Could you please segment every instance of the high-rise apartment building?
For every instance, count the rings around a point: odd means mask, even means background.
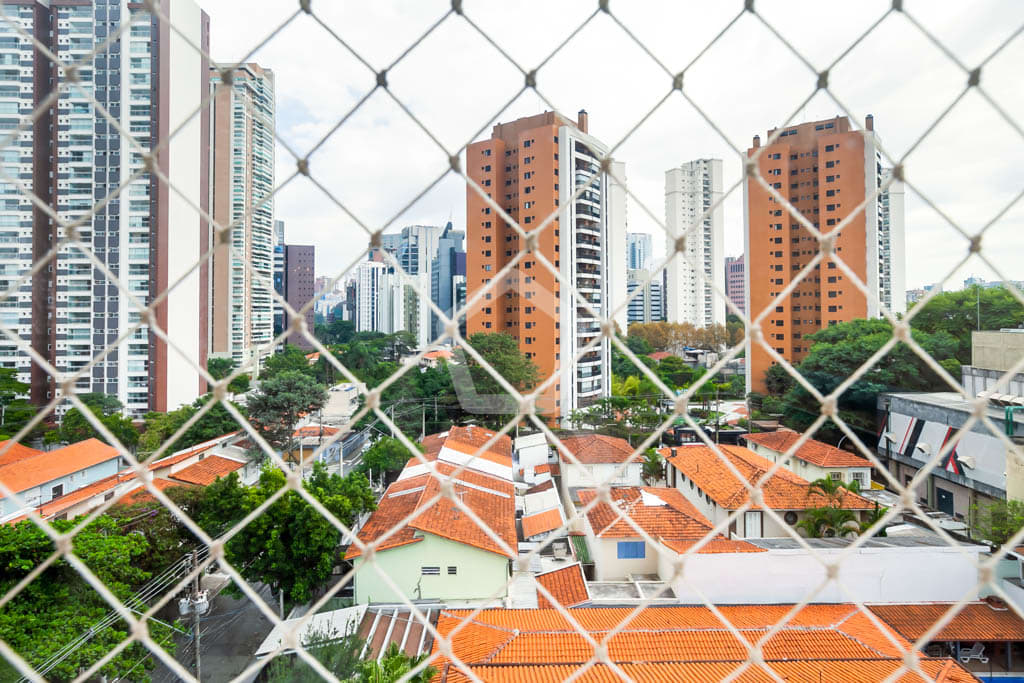
[[[297,311],[315,297],[315,247],[311,245],[284,245],[284,288],[286,301],[293,310]],[[306,349],[313,348],[306,337],[297,333],[291,333],[287,339],[287,343]],[[314,328],[315,320],[314,308],[310,306],[304,316],[311,335]],[[291,320],[286,314],[285,327],[291,324]]]
[[[452,222],[448,222],[438,241],[437,253],[431,264],[431,298],[435,305],[449,317],[455,312],[456,286],[456,276],[462,276],[463,283],[465,274],[464,245],[465,232],[453,230]],[[431,341],[438,338],[444,331],[441,319],[437,315],[431,314]],[[462,271],[458,272],[459,254],[463,256],[462,261]]]
[[[625,226],[612,226],[613,216],[625,214],[614,210],[609,180],[600,170],[598,155],[607,153],[607,147],[588,134],[588,115],[582,110],[576,124],[551,111],[493,126],[491,138],[471,144],[467,150],[467,174],[527,232],[537,231],[536,251],[519,261],[509,277],[497,283],[468,314],[467,332],[507,333],[517,340],[520,348],[538,366],[542,379],[557,374],[557,380],[538,400],[537,411],[555,420],[610,393],[610,345],[606,338],[577,360],[580,349],[600,335],[601,318],[608,315],[611,299],[610,270],[621,267],[625,252]],[[473,190],[467,190],[467,297],[472,297],[526,246],[515,231]],[[589,314],[537,259],[535,253],[543,254],[566,282],[571,282],[598,315]],[[538,228],[552,213],[558,217],[541,232]],[[575,201],[568,201],[578,187],[586,188]],[[615,238],[624,242],[619,248],[610,244]],[[618,254],[618,261],[611,262],[612,253]]]
[[[378,261],[363,261],[356,266],[355,301],[355,331],[379,332],[389,334],[404,330],[406,325],[405,312],[406,294],[401,275],[391,265]]]
[[[649,269],[652,264],[652,239],[650,234],[646,233],[639,233],[627,232],[627,261],[626,266],[627,270],[642,270]]]
[[[631,296],[636,289],[642,290],[629,300],[628,309],[628,323],[644,323],[659,322],[664,320],[663,282],[662,273],[652,274],[646,270],[630,270],[628,274],[628,291]],[[644,282],[647,277],[651,278],[649,282]]]
[[[214,220],[221,226],[232,225],[226,244],[216,241],[211,231],[211,246],[214,250],[210,263],[210,353],[234,359],[239,364],[247,362],[256,352],[271,353],[269,345],[274,335],[274,302],[266,283],[274,280],[274,204],[271,196],[274,188],[275,96],[273,71],[248,62],[236,69],[232,75],[230,87],[217,87],[223,82],[220,70],[212,69],[210,79],[211,102],[212,202]]]
[[[438,253],[438,245],[444,229],[439,226],[413,225],[404,227],[400,234],[400,241],[396,257],[402,269],[409,279],[404,288],[403,321],[399,328],[413,333],[418,348],[426,347],[432,340],[433,316],[430,306],[431,278],[431,266]]]
[[[744,287],[745,279],[745,264],[744,255],[736,257],[725,257],[725,273],[726,293],[728,298],[740,311],[745,313],[745,291]]]
[[[142,325],[75,382],[77,392],[102,392],[119,398],[129,415],[140,416],[150,410],[167,410],[192,401],[205,387],[194,365],[206,363],[206,267],[191,271],[205,248],[207,226],[193,205],[208,211],[208,112],[193,116],[206,95],[208,64],[192,45],[209,50],[209,19],[192,0],[174,0],[160,4],[178,31],[148,15],[142,5],[120,1],[79,2],[11,0],[3,4],[4,15],[68,64],[84,58],[74,83],[6,22],[0,24],[0,111],[7,113],[0,124],[8,132],[18,125],[20,117],[40,109],[60,84],[67,85],[1,153],[5,182],[0,185],[0,287],[9,287],[66,236],[62,228],[18,190],[14,180],[55,210],[62,222],[86,219],[77,229],[79,239],[144,306],[175,285],[155,311],[155,320],[180,353]],[[142,318],[140,311],[77,247],[67,246],[0,305],[0,323],[20,336],[61,373],[82,369]],[[32,402],[45,403],[57,390],[54,379],[5,339],[0,344],[0,366],[15,368],[20,381],[30,382]],[[175,136],[161,148],[155,163],[177,191],[145,171],[144,154],[175,131]],[[138,22],[100,53],[90,58],[92,50],[136,14]],[[84,95],[87,90],[135,141],[123,136]],[[123,183],[127,184],[114,199],[93,210]]]
[[[283,298],[287,295],[284,286],[285,280],[285,262],[284,258],[285,242],[285,225],[283,220],[274,220],[273,280],[275,292]],[[284,310],[279,300],[275,298],[272,305],[273,317],[273,334],[275,338],[283,331],[286,324]]]
[[[725,290],[724,264],[724,229],[722,204],[714,205],[722,197],[722,161],[718,159],[697,159],[665,172],[666,221],[670,252],[679,238],[685,236],[685,248],[674,257],[667,266],[667,318],[669,322],[680,323],[686,322],[701,327],[724,323],[726,308],[723,296],[718,293]]]
[[[884,180],[873,124],[873,116],[866,117],[866,131],[853,130],[847,117],[805,123],[783,129],[774,143],[763,147],[757,135],[747,156],[760,152],[757,163],[762,177],[820,231],[831,234],[866,199],[866,207],[851,218],[834,241],[835,252],[886,306],[900,311],[906,298],[903,290],[903,229],[901,187],[891,187],[888,196],[874,196]],[[755,317],[767,308],[771,311],[761,324],[764,340],[789,362],[799,363],[810,349],[806,337],[821,328],[852,319],[876,317],[881,313],[875,297],[865,297],[828,258],[799,283],[790,296],[778,304],[773,301],[818,251],[818,241],[761,186],[749,178],[745,184],[744,201],[747,312]],[[764,391],[764,372],[775,362],[759,344],[747,349],[748,386],[754,391]]]

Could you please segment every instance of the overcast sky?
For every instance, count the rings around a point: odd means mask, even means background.
[[[742,2],[611,2],[614,15],[674,74],[698,58],[685,75],[685,91],[722,133],[718,132],[677,92],[630,135],[626,135],[671,89],[671,79],[609,16],[600,13],[538,71],[538,90],[566,115],[588,109],[591,134],[618,148],[613,155],[626,163],[629,188],[657,218],[664,221],[664,171],[689,159],[722,157],[726,190],[740,179],[740,156],[754,136],[784,123],[830,118],[848,108],[859,120],[871,112],[886,152],[899,159],[962,92],[967,76],[904,15],[891,14],[833,68],[829,81],[836,98],[820,92],[797,111],[813,90],[817,77],[753,15],[743,15],[711,49],[699,55],[740,9]],[[411,223],[441,224],[450,218],[464,229],[465,183],[451,173],[400,215],[396,215],[448,167],[447,156],[384,91],[377,91],[311,157],[311,173],[362,222],[373,230],[393,220],[389,232]],[[490,126],[549,108],[534,91],[521,94],[523,75],[460,16],[451,15],[388,73],[389,88],[450,152],[489,134]],[[1024,139],[976,92],[969,92],[905,161],[908,180],[970,234],[979,231],[1024,189]],[[295,161],[283,144],[303,155],[374,87],[375,75],[310,17],[302,14],[251,57],[277,74],[277,183],[294,173]],[[982,70],[981,85],[1010,116],[1024,127],[1024,33],[1024,2],[906,1],[907,10],[963,63],[973,69],[1005,41],[1010,43]],[[313,0],[318,17],[377,71],[390,64],[448,10],[449,2],[351,2]],[[524,69],[534,68],[594,11],[597,2],[465,2],[465,13]],[[758,2],[758,12],[818,70],[828,65],[885,12],[891,2]],[[358,260],[367,240],[365,232],[309,181],[301,177],[280,190],[275,208],[289,242],[316,244],[318,274],[336,274]],[[916,287],[942,279],[966,253],[967,242],[911,188],[906,189],[907,287]],[[223,62],[238,60],[288,16],[298,3],[281,0],[198,0],[211,17],[212,57]],[[1024,279],[1024,205],[1021,201],[986,232],[985,252],[1008,278]],[[725,202],[726,255],[743,253],[742,190],[737,187]],[[629,231],[653,233],[657,252],[664,248],[663,232],[635,199],[628,206]],[[998,279],[981,261],[971,261],[946,286],[959,288],[968,273]]]

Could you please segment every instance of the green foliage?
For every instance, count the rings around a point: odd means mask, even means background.
[[[226,547],[227,558],[247,580],[263,582],[284,593],[290,600],[299,604],[308,601],[314,592],[328,581],[338,558],[340,532],[296,492],[289,490],[229,541]],[[285,485],[285,475],[280,470],[268,467],[262,472],[258,485],[251,488],[242,487],[234,473],[210,485],[198,511],[198,523],[206,530],[220,530],[226,521],[238,521]],[[312,476],[304,483],[305,488],[328,510],[347,526],[351,526],[357,515],[375,508],[375,499],[366,477],[359,473],[352,473],[343,478],[336,474],[328,475],[322,463],[315,463]]]
[[[625,337],[625,344],[633,353],[639,356],[652,353],[654,350],[650,343],[643,337],[634,335]]]
[[[152,454],[213,397],[210,393],[200,397],[192,404],[167,413],[150,412],[145,415],[144,431],[138,442],[138,450],[141,455]],[[162,453],[169,454],[240,429],[240,425],[222,403],[218,402],[207,411]],[[246,415],[247,411],[245,407],[233,404],[241,414]]]
[[[853,532],[857,527],[855,515],[849,510],[827,506],[823,507],[808,509],[805,518],[795,526],[804,531],[809,538],[821,538],[841,536]]]
[[[294,370],[286,370],[275,374],[270,378],[262,381],[259,390],[250,395],[247,402],[250,423],[267,441],[272,447],[279,451],[287,451],[292,450],[294,428],[301,416],[319,410],[327,401],[328,395],[324,386],[313,381],[308,374]]]
[[[826,328],[806,337],[812,343],[810,352],[797,368],[801,375],[822,394],[828,394],[854,373],[892,338],[892,327],[888,321],[881,319],[858,319]],[[939,391],[947,386],[907,345],[900,343],[894,347],[840,396],[838,405],[841,417],[853,426],[870,430],[874,428],[877,394],[887,391]],[[798,384],[793,384],[785,394],[785,419],[788,426],[803,432],[820,414],[820,408],[815,398]],[[954,357],[958,342],[948,333],[942,330],[931,334],[914,329],[912,338],[933,357],[940,361]],[[824,426],[820,438],[839,438],[837,428]]]
[[[996,500],[982,507],[977,505],[972,506],[973,525],[976,533],[979,537],[1001,547],[1005,543],[1024,526],[1024,502],[1013,500]]]
[[[952,336],[955,342],[954,353],[947,357],[956,359],[962,364],[969,364],[971,360],[971,332],[979,328],[979,313],[980,311],[980,330],[996,330],[1019,325],[1024,318],[1024,306],[1004,287],[982,288],[976,285],[959,291],[944,292],[937,295],[919,310],[913,307],[914,315],[911,324],[914,329],[931,334],[946,333]]]
[[[668,356],[659,363],[656,371],[660,379],[669,387],[679,389],[688,386],[698,374],[695,369],[686,364],[684,360],[676,356]]]
[[[773,396],[782,396],[794,386],[795,382],[793,378],[782,365],[771,365],[765,372],[765,384],[767,392]]]
[[[467,341],[487,362],[500,375],[513,387],[520,391],[525,391],[533,388],[539,380],[538,367],[519,350],[518,342],[512,336],[502,333],[477,333],[470,336]],[[470,370],[477,392],[481,394],[501,394],[505,392],[492,375],[474,360],[468,359]]]
[[[316,337],[323,345],[338,344],[347,344],[355,334],[355,324],[351,321],[338,319],[336,312],[336,318],[332,322],[321,325],[317,325],[314,331]]]
[[[378,475],[383,472],[393,472],[401,470],[409,460],[413,456],[402,442],[395,438],[389,437],[382,437],[368,449],[364,456],[359,468],[361,472],[372,471]]]
[[[410,657],[400,650],[397,643],[392,642],[389,646],[380,660],[373,660],[363,661],[359,667],[359,680],[363,683],[396,683],[430,655],[426,654]],[[416,674],[404,679],[410,683],[428,683],[437,672],[432,666],[426,666]]]
[[[282,351],[266,358],[259,378],[263,383],[274,378],[281,373],[295,371],[313,377],[313,369],[306,357],[306,352],[297,346],[289,344]]]
[[[30,390],[30,385],[17,380],[17,370],[13,368],[0,368],[0,403],[3,407],[2,412],[2,422],[0,422],[0,440],[7,439],[17,434],[36,414],[37,408],[33,406],[24,398]],[[32,439],[41,429],[37,428],[27,436]]]
[[[303,646],[314,658],[341,681],[352,680],[359,669],[361,653],[365,642],[353,634],[338,637],[337,632],[314,631],[303,639]],[[266,683],[321,683],[324,679],[303,660],[298,655],[289,657],[278,656],[264,669]]]
[[[65,413],[58,429],[48,432],[43,439],[48,443],[63,443],[72,444],[91,438],[97,438],[107,443],[107,440],[93,425],[77,407],[73,407]],[[138,444],[139,434],[131,420],[117,412],[104,413],[104,406],[100,403],[94,403],[86,406],[121,444],[130,450]]]
[[[642,468],[642,475],[645,482],[649,485],[653,485],[663,478],[665,470],[665,464],[661,455],[653,448],[649,448],[645,453]]]
[[[80,577],[76,569],[62,559],[52,564],[0,609],[0,637],[36,668],[111,612],[111,606]],[[100,516],[74,537],[73,551],[105,585],[123,602],[151,575],[137,561],[149,550],[145,536],[126,532],[110,517]],[[5,593],[54,552],[52,542],[29,520],[18,524],[0,526],[0,592]],[[97,632],[46,675],[47,680],[70,681],[130,635],[126,623],[116,620],[109,628]],[[148,653],[143,646],[133,643],[99,670],[108,678],[128,670]],[[174,646],[166,627],[150,621],[150,634],[172,653]],[[143,666],[132,671],[131,680],[148,681],[145,670],[154,666],[150,658]],[[74,527],[73,522],[57,521],[52,524],[61,533]]]

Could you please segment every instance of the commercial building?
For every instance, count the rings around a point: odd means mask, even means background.
[[[647,233],[639,233],[627,232],[627,255],[626,266],[627,270],[645,270],[650,268],[653,264],[653,251],[651,235]]]
[[[636,289],[642,290],[629,300],[627,312],[627,323],[645,323],[665,321],[664,300],[663,273],[653,274],[645,270],[629,270],[627,277],[627,292],[631,297]]]
[[[389,334],[403,330],[406,324],[405,309],[406,302],[405,291],[400,274],[396,272],[393,266],[379,261],[365,261],[358,264],[356,271],[356,288],[355,323],[356,331],[371,331]]]
[[[294,311],[298,311],[315,297],[315,245],[295,245],[287,244],[284,248],[284,283],[285,299]],[[287,343],[307,349],[313,347],[306,337],[293,332],[287,337]],[[304,315],[310,335],[315,324],[315,313],[311,305]],[[287,318],[284,322],[286,327],[291,324],[291,320]]]
[[[666,221],[670,253],[677,245],[679,239],[685,237],[685,247],[667,264],[667,321],[673,323],[690,323],[698,327],[725,323],[725,305],[723,295],[716,293],[726,291],[723,267],[724,251],[723,207],[721,203],[711,209],[722,198],[722,161],[718,159],[697,159],[665,172],[665,191]]]
[[[759,175],[777,192],[788,199],[804,218],[825,234],[835,231],[844,219],[851,218],[834,241],[835,252],[877,296],[866,297],[840,271],[830,258],[816,266],[781,305],[773,301],[818,252],[819,242],[753,178],[744,184],[744,204],[747,312],[753,317],[770,307],[771,313],[761,324],[765,342],[791,363],[799,363],[810,349],[804,338],[821,328],[853,319],[880,316],[879,301],[895,313],[905,309],[902,186],[897,182],[880,195],[876,194],[886,180],[871,117],[867,117],[865,131],[853,130],[847,117],[801,124],[783,129],[774,143],[763,148],[757,135],[747,156],[758,154]],[[774,361],[759,344],[747,348],[747,386],[754,391],[765,391],[764,373]],[[866,200],[864,209],[851,217],[852,212]],[[769,129],[769,139],[777,132]]]
[[[191,270],[208,242],[208,226],[194,206],[209,210],[209,111],[197,113],[207,93],[208,63],[196,48],[209,49],[209,19],[192,0],[173,0],[160,6],[176,30],[136,4],[49,2],[18,0],[4,4],[5,19],[21,27],[65,63],[86,60],[77,68],[77,82],[55,93],[58,83],[69,83],[33,45],[6,23],[1,27],[6,64],[0,71],[0,109],[8,113],[1,125],[9,131],[20,123],[19,114],[34,113],[35,119],[2,150],[3,170],[8,179],[0,189],[0,287],[9,287],[67,235],[44,209],[35,207],[17,187],[30,191],[67,223],[87,217],[77,228],[78,236],[144,307],[173,284],[174,288],[156,309],[156,321],[180,352],[171,349],[144,324],[127,337],[121,345],[89,368],[74,384],[77,392],[101,392],[118,397],[133,417],[190,403],[206,387],[193,365],[206,363],[207,269]],[[76,248],[65,247],[0,305],[0,321],[63,374],[78,371],[141,320],[140,310]],[[57,390],[53,378],[6,338],[0,345],[0,365],[17,369],[19,380],[31,383],[31,401],[44,404]],[[171,136],[155,162],[168,183],[143,170],[145,152]],[[136,13],[138,21],[113,44],[91,57],[94,47]],[[104,117],[111,116],[135,139],[133,144]],[[94,212],[94,207],[125,183],[119,194]],[[107,112],[102,114],[84,94],[90,91]]]
[[[437,242],[437,252],[430,265],[431,289],[431,298],[435,305],[450,318],[456,312],[457,284],[465,282],[465,256],[464,245],[465,235],[464,231],[456,231],[449,220]],[[442,321],[437,315],[431,312],[431,342],[444,333]]]
[[[216,67],[211,71],[210,84],[212,182],[211,187],[213,218],[221,226],[232,226],[226,239],[218,239],[211,230],[209,247],[213,249],[210,265],[209,332],[209,353],[229,357],[239,364],[246,362],[261,350],[264,355],[273,351],[268,346],[274,335],[274,305],[267,282],[274,282],[275,235],[274,204],[271,196],[274,189],[275,101],[273,72],[253,63],[242,64],[233,72],[230,87],[220,87],[222,76]]]
[[[745,265],[744,254],[737,257],[725,257],[725,272],[726,294],[729,300],[742,312],[746,313],[745,298]]]
[[[607,315],[615,299],[612,273],[625,258],[625,229],[612,223],[625,213],[611,206],[619,191],[613,192],[608,178],[600,172],[599,158],[608,148],[589,134],[587,113],[581,110],[576,124],[551,111],[494,126],[491,138],[471,144],[467,150],[467,172],[470,178],[527,232],[537,232],[536,250],[519,260],[509,276],[492,284],[493,277],[525,247],[518,236],[474,190],[467,190],[467,297],[484,287],[492,285],[468,316],[467,332],[504,332],[516,338],[522,351],[537,364],[541,378],[557,375],[558,379],[538,400],[537,411],[555,420],[610,393],[610,352],[608,339],[599,339],[601,317]],[[551,273],[537,261],[536,254],[542,254],[586,300],[594,313],[578,305],[570,291],[560,287]],[[597,338],[597,344],[578,359],[579,350]],[[585,188],[575,201],[563,201],[581,187]],[[557,219],[539,230],[553,213]],[[625,300],[625,277],[621,278],[622,296]],[[622,248],[611,243],[622,239]]]

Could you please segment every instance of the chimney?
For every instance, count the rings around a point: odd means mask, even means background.
[[[580,131],[584,133],[588,133],[588,114],[585,109],[581,109],[578,113],[578,121],[577,126]]]
[[[753,139],[753,148],[757,149],[758,148],[760,147],[760,137],[759,135],[755,135]]]
[[[865,128],[869,131],[873,131],[873,114],[868,114],[865,119]]]

